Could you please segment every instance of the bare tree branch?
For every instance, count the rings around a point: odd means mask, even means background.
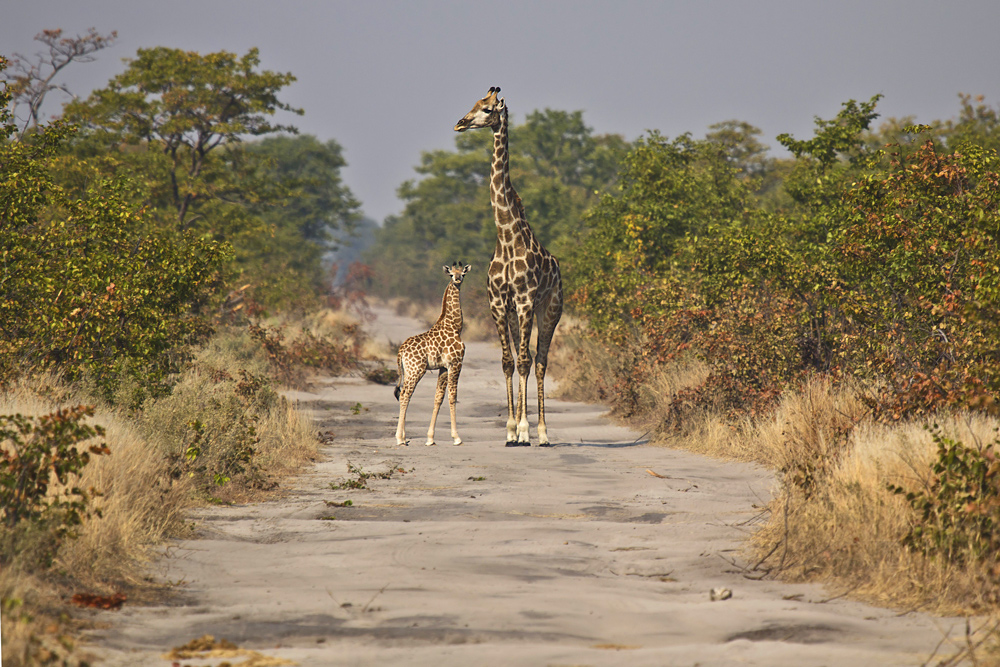
[[[117,30],[102,36],[94,28],[90,28],[85,36],[64,37],[61,29],[44,30],[33,38],[48,47],[48,53],[38,52],[33,60],[19,53],[14,53],[11,62],[11,67],[1,75],[7,81],[12,97],[15,113],[20,106],[26,107],[28,116],[18,136],[22,136],[27,130],[37,128],[41,120],[41,111],[46,95],[52,91],[59,91],[75,99],[76,97],[65,84],[54,82],[55,77],[72,62],[91,62],[95,60],[94,53],[112,44],[117,37]]]

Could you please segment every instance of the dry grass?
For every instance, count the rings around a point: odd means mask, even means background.
[[[184,513],[193,503],[192,488],[187,479],[170,479],[166,460],[161,456],[151,456],[152,445],[123,414],[99,405],[91,421],[105,428],[104,440],[111,451],[110,455],[92,457],[91,463],[82,470],[77,486],[96,489],[103,494],[91,502],[92,506],[100,511],[81,525],[78,538],[65,542],[56,556],[57,568],[67,577],[82,586],[105,592],[138,584],[142,580],[141,567],[149,556],[151,547],[169,536],[178,534],[184,525]],[[51,396],[52,381],[22,383],[0,396],[0,413],[39,416],[51,413],[62,405],[89,402],[85,396],[73,400],[60,393],[56,402]]]
[[[363,332],[359,326],[358,318],[342,309],[323,308],[297,317],[279,317],[267,322],[272,326],[282,327],[290,340],[299,337],[305,329],[320,337],[325,337],[341,341],[346,347],[360,350],[360,359],[378,359],[382,354],[382,347]]]
[[[753,537],[752,548],[758,560],[770,553],[760,566],[773,568],[784,577],[796,580],[821,580],[878,604],[950,614],[995,612],[1000,608],[998,594],[981,564],[949,562],[906,550],[902,542],[915,516],[904,498],[889,491],[889,484],[913,487],[929,477],[936,450],[930,433],[919,423],[887,425],[864,422],[848,436],[835,456],[826,463],[827,469],[806,487],[787,477],[796,471],[786,472],[782,490],[772,502],[770,522]],[[984,416],[941,416],[937,421],[945,435],[966,442],[993,440],[998,422]]]
[[[89,664],[87,654],[77,647],[75,636],[78,626],[65,613],[59,589],[51,583],[32,574],[20,572],[6,566],[0,574],[0,597],[3,601],[3,608],[0,614],[0,633],[2,637],[2,663],[11,667],[34,665],[62,665],[68,667],[75,667]]]
[[[776,409],[766,418],[729,424],[719,415],[707,413],[687,422],[683,433],[664,431],[656,441],[721,458],[759,462],[779,473],[780,487],[770,505],[768,522],[752,537],[747,558],[762,570],[792,581],[823,581],[838,591],[885,606],[922,609],[945,614],[997,611],[1000,599],[980,566],[943,562],[907,550],[902,544],[915,516],[903,497],[890,491],[889,484],[913,487],[928,477],[937,452],[930,433],[922,423],[877,424],[871,420],[857,390],[815,378],[797,391],[786,392]],[[984,416],[942,416],[937,420],[944,434],[967,443],[991,441],[1000,422]],[[658,381],[676,387],[667,376]],[[679,373],[681,379],[696,377]]]
[[[641,357],[644,341],[634,341],[612,352],[588,335],[583,324],[570,317],[565,317],[557,331],[550,357],[550,371],[559,383],[551,395],[564,399],[595,403],[612,401],[619,393],[615,383],[629,384],[634,394],[627,408],[627,421],[634,426],[656,433],[658,437],[665,440],[679,435],[708,434],[717,430],[712,415],[692,412],[686,415],[683,432],[677,432],[670,422],[672,406],[679,393],[701,384],[710,372],[706,364],[691,356],[675,364],[659,367],[654,374],[637,383],[632,382],[634,369],[629,366],[630,361]],[[719,455],[714,449],[724,449],[723,445],[715,445],[715,439],[706,442],[703,452]],[[626,411],[612,403],[613,413],[619,416]],[[703,438],[691,437],[694,442]]]
[[[178,382],[170,395],[147,404],[138,418],[138,428],[172,465],[174,475],[193,475],[198,487],[212,498],[229,502],[241,502],[255,499],[274,487],[277,480],[315,456],[316,440],[313,426],[308,417],[296,411],[268,380],[268,362],[243,329],[218,334],[199,354],[191,367]]]
[[[549,358],[549,372],[558,382],[551,392],[552,397],[576,401],[596,403],[605,401],[609,398],[606,390],[608,378],[612,377],[615,371],[616,360],[605,348],[594,341],[585,331],[579,323],[572,321],[562,321],[556,331],[556,339],[552,346]]]

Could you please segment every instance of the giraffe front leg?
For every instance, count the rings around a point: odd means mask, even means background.
[[[434,437],[437,417],[442,404],[447,385],[447,368],[440,369],[435,392],[435,396],[431,419],[427,434],[426,446],[431,446],[436,445]]]
[[[506,424],[506,446],[517,446],[516,426],[517,422],[516,414],[515,399],[513,387],[513,378],[515,366],[513,357],[503,360],[503,366],[505,377],[507,399],[508,413]]]
[[[506,424],[506,447],[517,446],[516,437],[516,426],[512,378],[514,373],[515,365],[511,350],[507,317],[506,312],[501,304],[499,308],[495,307],[491,308],[502,350],[502,367],[505,378],[507,397],[508,416]]]
[[[407,443],[405,433],[405,418],[408,400],[408,396],[402,393],[399,400],[400,408],[397,429],[395,435],[397,446],[405,446]]]
[[[449,403],[451,422],[451,435],[453,440],[453,444],[457,446],[463,444],[462,440],[457,431],[457,408],[456,410],[458,381],[462,366],[460,361],[455,361],[448,370],[448,381]]]
[[[530,446],[529,427],[527,412],[527,382],[531,369],[532,359],[529,347],[532,329],[532,315],[530,311],[518,311],[518,318],[521,323],[518,344],[517,368],[519,377],[519,391],[517,399],[517,442],[523,446]]]

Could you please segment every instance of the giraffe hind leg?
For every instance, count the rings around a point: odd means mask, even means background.
[[[404,379],[401,385],[399,399],[400,409],[398,423],[396,433],[396,442],[397,446],[402,446],[407,444],[405,429],[405,420],[408,404],[416,386],[426,371],[426,368],[416,365],[408,369],[404,361],[403,367],[404,369]]]
[[[539,313],[539,325],[535,364],[535,372],[537,383],[538,413],[538,433],[540,446],[551,446],[548,436],[545,418],[545,402],[544,383],[547,366],[547,359],[553,334],[562,314],[562,300],[561,289],[557,287],[556,291],[547,299]]]
[[[516,422],[514,410],[514,400],[512,380],[515,366],[513,357],[511,353],[511,346],[509,322],[507,311],[503,305],[492,304],[491,311],[496,327],[502,350],[502,367],[505,378],[507,396],[508,418],[506,424],[506,447],[518,446],[516,439]]]

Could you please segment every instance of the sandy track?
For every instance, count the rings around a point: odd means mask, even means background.
[[[92,635],[103,665],[171,665],[161,654],[206,633],[299,665],[829,665],[920,665],[955,622],[914,614],[903,615],[828,596],[820,587],[748,580],[737,565],[741,540],[766,500],[773,478],[757,466],[721,462],[645,444],[642,435],[608,423],[599,407],[553,400],[548,401],[551,448],[504,448],[505,404],[497,346],[470,343],[460,384],[459,431],[466,444],[452,447],[444,407],[436,447],[423,446],[435,378],[429,373],[419,385],[409,412],[410,447],[393,446],[397,407],[391,388],[340,377],[314,393],[292,395],[337,437],[322,450],[322,461],[296,480],[287,498],[266,504],[208,509],[198,513],[203,539],[178,543],[158,565],[164,578],[183,581],[173,605],[102,614],[112,627]],[[377,333],[397,342],[419,330],[419,324],[380,311]],[[369,478],[367,489],[333,489],[330,485],[358,479],[347,464],[369,473],[392,473],[387,479]],[[716,586],[732,589],[732,599],[711,602],[708,591]],[[180,661],[187,665],[219,664],[217,659]]]

